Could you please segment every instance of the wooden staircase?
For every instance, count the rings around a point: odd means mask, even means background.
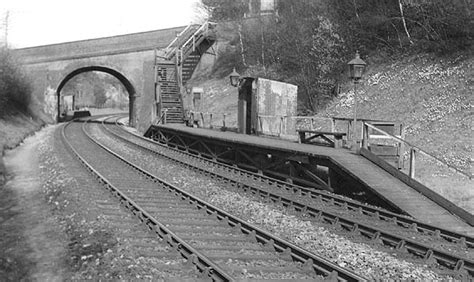
[[[185,28],[165,49],[156,51],[155,69],[156,75],[155,81],[158,87],[158,99],[159,105],[158,109],[159,123],[182,123],[184,116],[182,98],[182,92],[186,83],[191,77],[201,57],[215,41],[214,25],[210,23],[206,23],[202,25],[191,25]]]
[[[178,123],[182,122],[183,118],[183,113],[181,97],[179,90],[178,83],[176,79],[176,69],[174,64],[162,64],[157,65],[156,71],[157,75],[157,80],[159,87],[159,93],[160,111],[166,115],[166,122],[173,123]]]

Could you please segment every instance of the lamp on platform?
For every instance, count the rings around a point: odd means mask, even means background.
[[[349,70],[349,78],[353,80],[354,86],[354,115],[352,129],[353,149],[357,151],[357,141],[356,132],[357,110],[357,85],[362,77],[363,74],[366,66],[366,63],[360,58],[360,54],[357,50],[355,58],[348,62]]]
[[[230,84],[235,87],[237,87],[239,83],[240,78],[240,74],[236,72],[235,68],[234,68],[232,73],[229,76],[230,80]]]

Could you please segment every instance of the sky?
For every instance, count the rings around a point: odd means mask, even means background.
[[[19,48],[44,45],[56,43],[95,38],[175,27],[187,25],[198,20],[200,16],[196,14],[196,3],[200,0],[74,0],[1,0],[0,7],[0,41],[3,45],[5,41],[5,17],[8,10],[8,32],[7,39],[9,48]]]

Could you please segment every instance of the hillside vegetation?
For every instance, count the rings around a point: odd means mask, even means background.
[[[217,50],[217,63],[213,73],[219,76],[230,73],[233,67],[240,73],[278,80],[298,85],[299,112],[307,114],[312,114],[320,110],[338,94],[340,85],[346,82],[346,63],[353,58],[357,49],[360,53],[362,58],[370,62],[399,60],[407,55],[430,53],[440,56],[449,56],[455,52],[470,49],[474,38],[474,23],[470,1],[454,0],[455,1],[393,0],[389,1],[331,0],[254,1],[248,0],[202,0],[203,10],[208,11],[209,19],[219,23],[218,41],[222,43]],[[266,6],[262,2],[270,2],[274,5]]]
[[[261,13],[260,1],[238,0],[202,0],[204,10],[208,11],[210,20],[219,22],[215,64],[211,71],[198,73],[187,85],[204,87],[204,91],[200,111],[213,113],[214,124],[219,125],[225,112],[227,125],[235,126],[237,103],[237,89],[230,86],[227,77],[235,66],[242,76],[262,77],[287,82],[298,86],[298,114],[319,117],[353,117],[354,96],[353,85],[347,76],[347,64],[358,50],[368,65],[357,94],[359,118],[401,121],[405,127],[407,141],[466,173],[472,175],[472,165],[474,158],[472,149],[474,68],[473,38],[474,32],[474,20],[472,16],[472,4],[468,1],[449,1],[395,0],[391,1],[315,0],[274,1],[273,11]],[[432,159],[417,155],[416,179],[474,214],[474,196],[473,181]]]

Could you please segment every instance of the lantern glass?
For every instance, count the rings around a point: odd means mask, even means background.
[[[231,73],[229,77],[230,79],[230,84],[235,87],[238,86],[239,81],[240,77],[240,74],[237,73],[235,69],[236,68],[234,68],[232,73]]]
[[[360,79],[362,76],[364,68],[364,65],[354,65],[353,68],[354,69],[353,76],[354,79]]]

